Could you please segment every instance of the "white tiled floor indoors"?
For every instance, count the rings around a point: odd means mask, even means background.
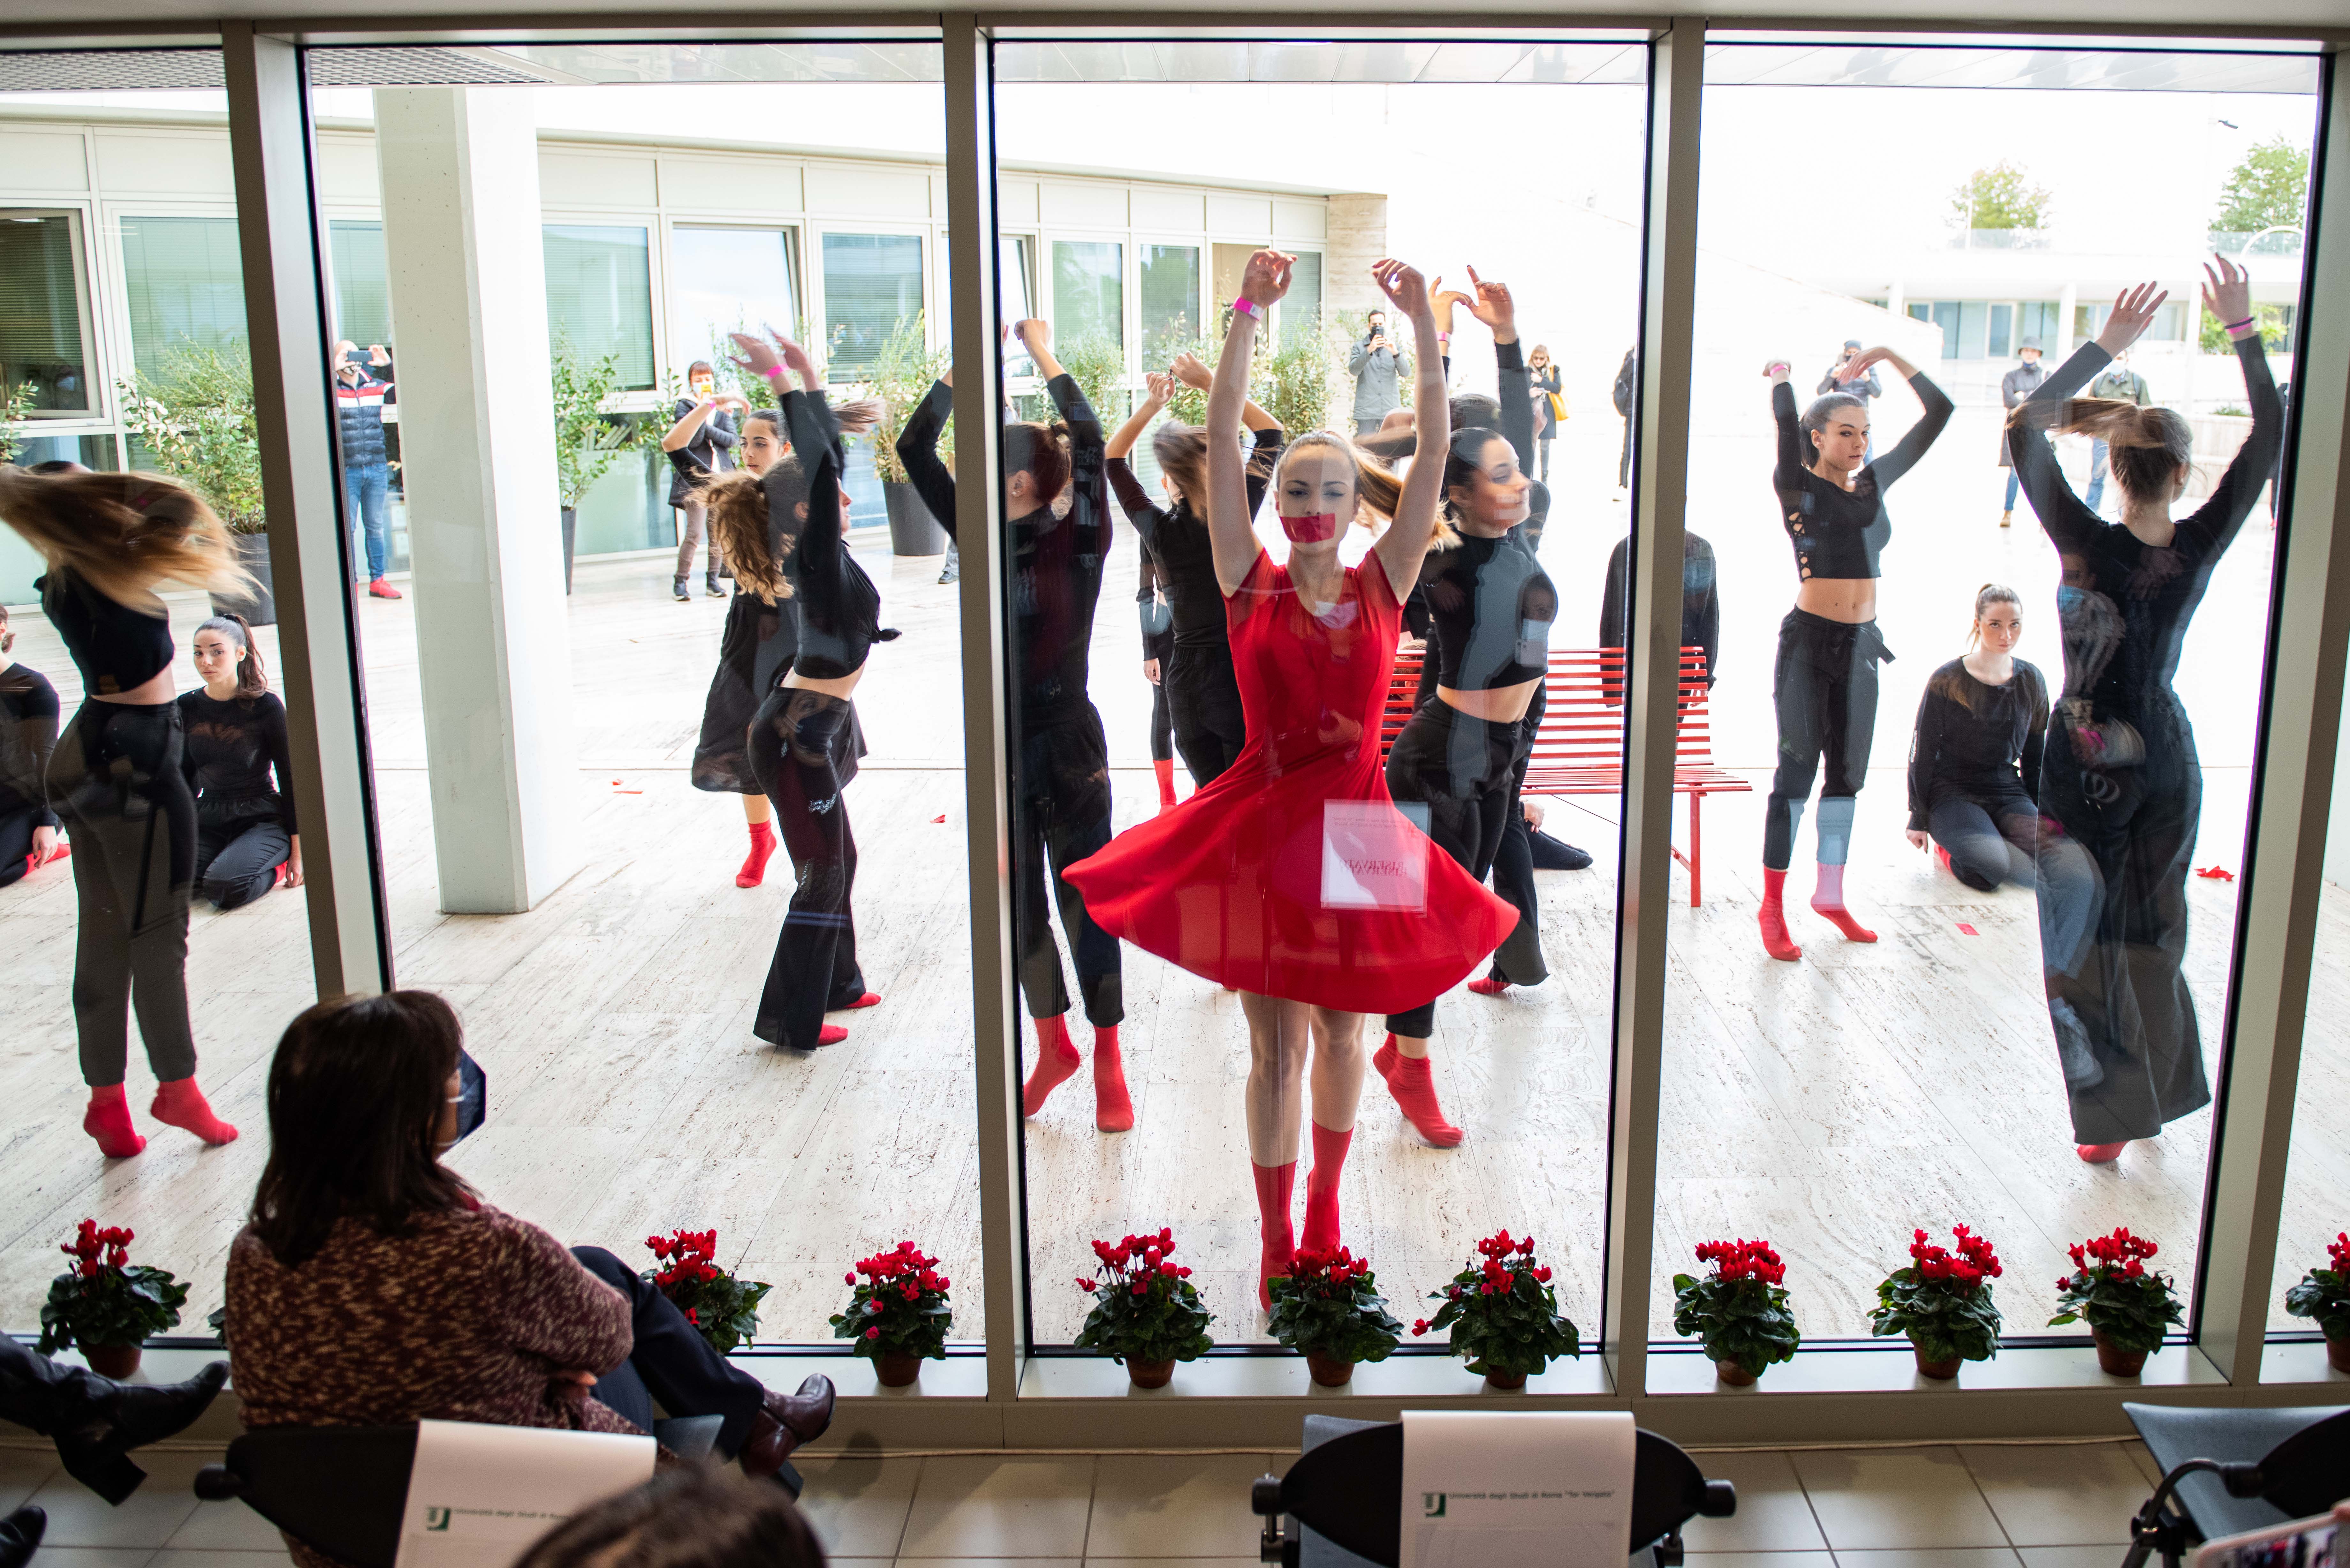
[[[2127,1521],[2156,1479],[2151,1458],[2136,1442],[1699,1452],[1706,1475],[1734,1481],[1741,1499],[1736,1519],[1694,1521],[1687,1536],[1692,1568],[2115,1568],[2126,1545]],[[1250,1480],[1295,1456],[1244,1453],[1167,1456],[806,1457],[806,1505],[833,1561],[863,1568],[1019,1562],[1025,1568],[1076,1568],[1088,1563],[1238,1568],[1255,1562],[1256,1525],[1246,1505]],[[139,1459],[151,1479],[123,1508],[111,1509],[60,1473],[47,1450],[0,1448],[0,1510],[37,1501],[51,1521],[34,1568],[274,1568],[288,1561],[275,1532],[240,1504],[198,1504],[190,1480],[216,1452],[144,1450]]]

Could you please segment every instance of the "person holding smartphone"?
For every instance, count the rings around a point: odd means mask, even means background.
[[[1409,353],[1399,348],[1388,334],[1386,312],[1375,309],[1370,312],[1366,334],[1351,348],[1347,369],[1356,384],[1352,412],[1357,437],[1378,432],[1388,413],[1402,407],[1399,388],[1414,375]]]

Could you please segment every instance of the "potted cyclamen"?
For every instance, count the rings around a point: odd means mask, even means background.
[[[1384,1361],[1399,1342],[1403,1325],[1389,1314],[1368,1263],[1342,1246],[1331,1252],[1298,1251],[1286,1272],[1271,1280],[1270,1333],[1280,1345],[1305,1355],[1313,1382],[1321,1386],[1342,1387],[1350,1382],[1356,1364]]]
[[[36,1349],[44,1355],[78,1345],[90,1369],[108,1378],[127,1378],[138,1369],[144,1340],[178,1325],[190,1288],[164,1269],[128,1263],[128,1247],[135,1233],[127,1228],[99,1228],[94,1220],[83,1219],[74,1241],[59,1248],[75,1261],[68,1272],[56,1277],[40,1314],[41,1332]]]
[[[1482,1262],[1472,1262],[1429,1298],[1443,1303],[1433,1317],[1414,1323],[1414,1335],[1449,1329],[1451,1351],[1498,1390],[1523,1389],[1528,1376],[1541,1373],[1552,1359],[1580,1357],[1579,1334],[1575,1324],[1558,1312],[1550,1267],[1538,1263],[1533,1237],[1513,1239],[1505,1230],[1475,1244]]]
[[[757,1325],[756,1307],[771,1288],[767,1282],[741,1281],[714,1264],[717,1231],[695,1232],[679,1230],[668,1237],[648,1237],[646,1243],[663,1266],[640,1274],[677,1305],[715,1351],[723,1355],[750,1342]]]
[[[828,1318],[837,1337],[853,1340],[852,1354],[874,1361],[878,1381],[886,1387],[902,1387],[915,1384],[925,1358],[944,1359],[944,1343],[951,1324],[951,1280],[934,1271],[937,1261],[907,1240],[893,1250],[858,1261],[843,1280],[855,1290],[847,1309]]]
[[[1161,1388],[1171,1379],[1175,1362],[1193,1360],[1212,1346],[1206,1327],[1213,1321],[1189,1279],[1191,1270],[1170,1262],[1174,1246],[1170,1228],[1151,1235],[1128,1235],[1116,1244],[1096,1240],[1092,1244],[1098,1262],[1094,1275],[1077,1277],[1076,1287],[1095,1296],[1095,1303],[1074,1343],[1124,1363],[1135,1387]]]
[[[2156,1243],[2119,1228],[2107,1236],[2093,1238],[2069,1248],[2075,1272],[2058,1280],[2060,1312],[2048,1321],[2051,1327],[2085,1320],[2092,1331],[2101,1368],[2111,1376],[2137,1377],[2149,1354],[2160,1345],[2168,1325],[2184,1320],[2170,1278],[2144,1266],[2159,1251]]]
[[[1878,1335],[1907,1334],[1912,1345],[1919,1374],[1937,1380],[1955,1379],[1963,1362],[1995,1358],[2002,1321],[1989,1282],[2004,1272],[1990,1243],[1962,1225],[1954,1227],[1955,1251],[1929,1242],[1925,1230],[1913,1230],[1910,1266],[1896,1271],[1877,1286],[1878,1304],[1872,1314],[1873,1332]]]
[[[2342,1232],[2327,1247],[2330,1268],[2314,1268],[2286,1293],[2285,1305],[2289,1314],[2314,1319],[2326,1341],[2329,1363],[2334,1369],[2350,1374],[2350,1232]]]
[[[1752,1386],[1769,1366],[1794,1358],[1801,1339],[1788,1305],[1789,1296],[1783,1285],[1784,1263],[1766,1241],[1741,1241],[1700,1243],[1694,1251],[1698,1261],[1714,1265],[1707,1277],[1675,1274],[1675,1334],[1697,1336],[1704,1352],[1715,1364],[1720,1381],[1733,1386]]]

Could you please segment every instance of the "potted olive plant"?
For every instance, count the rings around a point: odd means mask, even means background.
[[[2149,1354],[2160,1345],[2169,1324],[2183,1322],[2183,1312],[2169,1278],[2145,1266],[2159,1251],[2156,1243],[2119,1228],[2107,1236],[2092,1238],[2069,1248],[2075,1272],[2058,1280],[2060,1312],[2049,1320],[2049,1327],[2085,1321],[2091,1328],[2101,1368],[2112,1376],[2137,1377]]]
[[[1533,1237],[1514,1238],[1505,1230],[1475,1244],[1482,1262],[1472,1262],[1430,1298],[1442,1303],[1433,1317],[1414,1323],[1414,1335],[1449,1329],[1451,1351],[1496,1389],[1522,1389],[1529,1376],[1542,1372],[1552,1359],[1580,1357],[1579,1331],[1559,1312],[1549,1267],[1539,1263]]]
[[[1368,1263],[1342,1246],[1331,1252],[1298,1251],[1286,1272],[1271,1280],[1270,1333],[1280,1345],[1305,1355],[1314,1384],[1334,1387],[1348,1385],[1357,1363],[1384,1361],[1399,1342],[1403,1325],[1389,1314]]]
[[[552,348],[551,375],[566,592],[570,593],[578,508],[593,487],[639,440],[638,423],[628,416],[606,411],[604,407],[621,389],[617,351],[592,362],[584,359],[565,335],[558,334]]]
[[[649,1237],[645,1242],[660,1265],[639,1274],[681,1309],[712,1348],[723,1355],[751,1341],[757,1326],[757,1306],[772,1287],[765,1282],[742,1281],[715,1264],[717,1231],[695,1232],[680,1230],[668,1236]]]
[[[1920,1375],[1941,1381],[1956,1377],[1964,1361],[1995,1358],[2002,1319],[1992,1301],[1991,1281],[2004,1272],[1990,1243],[1962,1225],[1954,1228],[1955,1251],[1929,1243],[1925,1230],[1913,1230],[1910,1266],[1898,1270],[1878,1284],[1878,1304],[1872,1314],[1873,1332],[1879,1335],[1906,1334],[1912,1345]]]
[[[1136,1387],[1152,1389],[1167,1386],[1177,1362],[1195,1359],[1212,1346],[1206,1326],[1213,1321],[1189,1279],[1192,1270],[1171,1263],[1174,1244],[1170,1228],[1156,1234],[1128,1235],[1115,1244],[1097,1240],[1092,1243],[1097,1261],[1094,1274],[1076,1278],[1076,1286],[1096,1300],[1074,1344],[1124,1363]]]
[[[883,487],[893,555],[913,556],[942,555],[946,546],[945,533],[914,488],[895,449],[901,431],[951,358],[949,349],[927,347],[924,314],[900,319],[860,378],[881,406],[881,417],[870,438],[874,467]]]
[[[1675,1334],[1698,1337],[1704,1354],[1715,1363],[1719,1380],[1732,1386],[1752,1386],[1771,1365],[1793,1359],[1800,1345],[1800,1335],[1789,1307],[1789,1293],[1783,1287],[1784,1263],[1766,1240],[1703,1242],[1694,1250],[1698,1261],[1713,1264],[1706,1277],[1675,1274]]]
[[[239,563],[257,586],[252,599],[213,597],[215,610],[235,610],[255,625],[273,624],[276,619],[252,371],[244,344],[236,342],[223,348],[184,343],[169,349],[154,371],[140,371],[120,385],[126,432],[140,443],[157,470],[202,496],[232,535]]]
[[[2337,1370],[2350,1374],[2350,1232],[2342,1232],[2327,1246],[2329,1267],[2314,1267],[2286,1293],[2285,1305],[2289,1314],[2314,1319],[2324,1337],[2330,1364]]]
[[[138,1369],[145,1339],[178,1325],[190,1287],[163,1269],[128,1262],[128,1247],[135,1234],[128,1228],[99,1227],[93,1219],[81,1220],[75,1240],[59,1249],[75,1261],[67,1272],[55,1278],[40,1314],[41,1332],[36,1348],[43,1355],[77,1345],[92,1370],[109,1378],[127,1378]]]
[[[937,1258],[922,1253],[913,1241],[905,1241],[895,1249],[858,1261],[843,1278],[855,1291],[847,1309],[828,1318],[837,1337],[852,1340],[852,1354],[874,1361],[878,1381],[885,1386],[902,1387],[916,1382],[923,1358],[945,1359],[944,1342],[951,1325],[951,1281],[935,1271]]]

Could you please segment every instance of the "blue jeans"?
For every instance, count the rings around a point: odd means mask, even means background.
[[[2002,510],[2011,512],[2014,509],[2020,484],[2020,477],[2017,470],[2011,468],[2008,472]]]
[[[2102,439],[2093,438],[2092,471],[2088,488],[2083,501],[2092,513],[2098,511],[2108,469],[2109,446],[2107,441]]]
[[[388,550],[388,463],[381,462],[346,467],[344,476],[347,521],[356,529],[363,525],[369,580],[380,579],[386,575]],[[356,568],[359,556],[358,536],[354,535],[351,560]]]

